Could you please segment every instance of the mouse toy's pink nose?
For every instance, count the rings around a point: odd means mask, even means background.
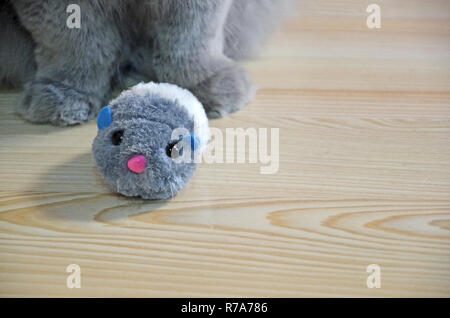
[[[128,168],[133,172],[140,174],[141,173],[144,171],[147,164],[146,159],[143,155],[137,155],[130,159],[127,163]]]

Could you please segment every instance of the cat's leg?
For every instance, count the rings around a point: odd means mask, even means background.
[[[160,0],[153,3],[152,10],[154,25],[155,52],[153,69],[159,81],[164,82],[171,82],[191,90],[203,104],[209,118],[221,117],[238,110],[247,104],[253,98],[254,89],[245,70],[224,55],[223,50],[224,37],[223,28],[232,0]]]
[[[291,12],[296,12],[295,5],[291,0],[233,0],[224,28],[225,32],[225,44],[224,51],[226,55],[233,59],[240,59],[253,57],[261,51],[262,47],[269,35],[273,32],[283,19],[288,17]]]
[[[69,16],[75,12],[67,9],[71,1],[43,1],[15,0],[13,4],[21,22],[31,34],[36,44],[35,55],[37,71],[33,79],[26,86],[18,111],[28,120],[35,122],[48,122],[58,125],[70,125],[84,122],[94,117],[102,105],[110,90],[110,83],[119,50],[120,43],[118,33],[110,23],[108,15],[101,10],[95,8],[87,1],[78,1],[81,15],[80,28],[69,28],[66,23]]]

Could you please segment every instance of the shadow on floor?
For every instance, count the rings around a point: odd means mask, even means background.
[[[108,187],[97,170],[91,153],[88,152],[74,157],[69,161],[59,165],[53,166],[37,177],[30,188],[24,191],[25,196],[24,201],[28,201],[33,206],[33,210],[44,217],[66,222],[90,222],[94,221],[109,222],[122,221],[130,217],[154,211],[162,208],[170,201],[153,201],[124,196],[113,192]]]

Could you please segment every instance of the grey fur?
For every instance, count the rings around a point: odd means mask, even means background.
[[[32,63],[22,63],[26,58],[9,53],[0,54],[0,65],[23,65],[27,71],[19,70],[20,74],[35,74],[30,82],[23,75],[11,76],[10,70],[0,69],[0,79],[9,78],[26,83],[19,111],[27,119],[34,122],[49,122],[59,125],[69,125],[83,122],[93,118],[109,96],[112,84],[121,82],[120,78],[128,74],[137,76],[139,80],[173,83],[192,91],[198,96],[210,118],[224,116],[241,108],[253,98],[254,89],[246,73],[233,59],[249,56],[256,51],[281,14],[280,9],[285,0],[99,0],[13,0],[12,4],[21,24],[9,18],[5,20],[9,28],[16,27],[14,45],[5,45],[6,38],[0,34],[1,50],[18,50],[21,45],[23,54],[29,54],[34,46],[34,60],[37,66],[36,73]],[[81,29],[70,29],[66,27],[67,14],[66,9],[69,4],[79,4],[81,9]]]
[[[23,83],[30,81],[33,77],[36,70],[36,66],[33,58],[34,44],[30,34],[18,23],[17,17],[12,7],[5,2],[0,3],[0,85],[7,87],[16,87]]]

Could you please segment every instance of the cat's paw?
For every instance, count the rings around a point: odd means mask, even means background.
[[[66,84],[45,79],[38,79],[31,82],[26,86],[17,111],[27,120],[37,123],[49,123],[61,126],[73,125],[85,122],[93,118],[99,110],[101,103],[99,99],[78,91]]]
[[[194,94],[202,103],[205,109],[206,114],[210,119],[223,117],[239,110],[249,103],[254,97],[256,91],[255,87],[251,82],[248,75],[245,70],[234,64],[222,69],[201,83],[190,89]]]

